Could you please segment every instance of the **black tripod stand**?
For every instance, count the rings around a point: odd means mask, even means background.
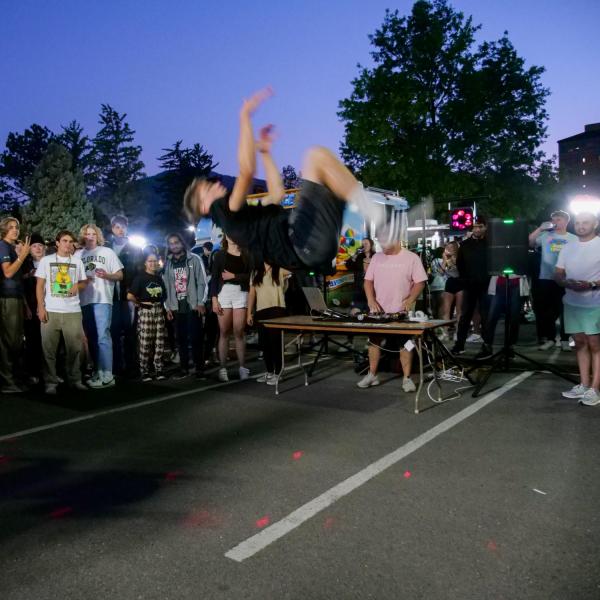
[[[510,341],[510,332],[512,321],[510,281],[507,275],[505,283],[505,311],[504,334],[503,347],[485,362],[490,368],[477,383],[471,397],[478,397],[481,393],[482,389],[490,378],[493,373],[502,371],[505,372],[509,371],[512,363],[517,357],[532,365],[536,371],[548,371],[555,375],[574,383],[578,382],[549,364],[543,364],[514,350],[511,346]],[[473,367],[473,370],[478,367]]]

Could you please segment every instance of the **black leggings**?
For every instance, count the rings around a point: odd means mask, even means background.
[[[272,373],[280,373],[282,366],[281,332],[274,329],[268,329],[259,323],[259,321],[286,316],[287,312],[285,308],[281,307],[270,307],[256,312],[255,317],[255,321],[258,327],[259,345],[263,353],[263,357],[267,372]]]

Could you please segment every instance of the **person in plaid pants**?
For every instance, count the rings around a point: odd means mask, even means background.
[[[163,372],[163,358],[165,342],[165,321],[163,304],[166,297],[166,290],[161,276],[156,274],[159,268],[159,260],[156,254],[151,253],[146,256],[144,264],[145,271],[134,278],[128,292],[127,298],[135,303],[138,308],[137,331],[138,339],[139,364],[143,383],[153,380],[150,371],[151,363],[153,363],[156,380],[162,380],[166,378]]]

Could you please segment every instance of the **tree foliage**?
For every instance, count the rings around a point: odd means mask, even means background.
[[[548,91],[541,83],[542,67],[526,67],[505,33],[500,40],[475,45],[474,36],[479,27],[473,24],[472,19],[453,9],[446,0],[418,0],[407,17],[387,10],[382,27],[371,36],[373,67],[361,67],[350,97],[341,101],[339,115],[345,125],[345,136],[341,151],[345,160],[367,184],[397,190],[413,201],[430,194],[439,199],[465,195],[494,194],[489,210],[496,211],[506,202],[518,203],[535,187],[542,157],[539,147],[545,137],[547,113],[544,107]]]
[[[7,137],[4,151],[0,156],[0,178],[4,192],[3,197],[5,202],[12,204],[24,201],[27,197],[26,186],[26,181],[31,176],[54,137],[54,133],[44,126],[34,124],[22,133],[10,132]]]
[[[102,104],[99,123],[101,128],[93,139],[91,158],[95,201],[104,214],[109,215],[117,213],[130,217],[134,217],[137,210],[133,183],[144,176],[144,165],[140,158],[142,147],[133,143],[135,131],[130,126],[126,120],[126,114],[120,114],[108,104]]]
[[[26,182],[26,189],[31,200],[24,210],[24,222],[29,232],[35,231],[41,233],[43,237],[53,238],[59,229],[68,229],[75,233],[79,230],[82,224],[93,221],[93,207],[86,197],[83,176],[79,169],[73,170],[71,156],[64,146],[55,142],[51,142],[33,173]]]
[[[213,162],[213,156],[201,144],[196,143],[190,148],[182,147],[183,141],[179,140],[174,143],[172,147],[163,149],[164,154],[158,159],[163,172],[160,176],[159,185],[159,190],[164,199],[162,208],[158,215],[160,223],[168,230],[177,230],[184,226],[186,222],[182,213],[182,203],[185,190],[195,177],[208,177],[218,164]]]
[[[282,178],[285,189],[291,189],[300,187],[300,178],[297,173],[295,169],[292,165],[287,165],[282,168]]]
[[[91,187],[93,175],[93,159],[91,142],[88,136],[83,134],[83,128],[76,120],[72,120],[67,126],[62,126],[62,133],[55,139],[66,148],[71,157],[73,171],[79,170],[83,173],[87,187]]]

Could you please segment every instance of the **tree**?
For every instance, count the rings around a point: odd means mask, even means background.
[[[60,143],[52,142],[31,176],[26,183],[27,192],[31,199],[24,211],[24,222],[29,232],[38,232],[44,237],[53,238],[57,231],[63,228],[68,229],[76,234],[82,225],[93,221],[93,207],[86,197],[83,176],[80,170],[73,171],[71,155]]]
[[[135,197],[133,183],[144,176],[144,165],[140,158],[142,147],[133,144],[135,132],[125,120],[126,114],[120,114],[108,104],[102,104],[99,123],[102,127],[92,141],[91,169],[94,183],[94,197],[95,203],[106,216],[117,213],[131,217],[135,216]]]
[[[300,188],[300,179],[296,172],[295,168],[291,165],[287,165],[282,168],[282,176],[284,188],[287,189]]]
[[[12,132],[8,134],[4,151],[0,156],[0,177],[4,191],[5,201],[13,204],[25,201],[28,197],[25,189],[27,180],[33,173],[49,144],[55,137],[52,131],[47,128],[34,123],[21,134]]]
[[[91,143],[89,137],[83,134],[83,128],[76,120],[72,120],[67,126],[61,126],[63,133],[57,136],[56,140],[64,146],[70,154],[72,162],[72,167],[73,171],[80,170],[86,180],[87,187],[91,187],[92,172],[91,172],[93,160]]]
[[[182,212],[183,197],[187,187],[195,177],[208,177],[218,164],[213,162],[213,155],[208,153],[204,147],[197,143],[190,148],[182,148],[183,140],[177,140],[172,147],[163,149],[164,154],[158,159],[163,172],[160,176],[159,185],[159,190],[164,199],[163,206],[157,216],[158,225],[167,230],[176,230],[186,226],[186,221]]]
[[[353,82],[353,91],[350,97],[341,101],[339,115],[345,126],[345,135],[341,150],[345,160],[367,184],[399,191],[413,201],[430,194],[437,199],[483,193],[492,181],[494,194],[502,190],[502,202],[512,197],[510,191],[526,183],[535,187],[537,166],[542,157],[539,146],[545,138],[547,114],[544,107],[548,91],[539,81],[544,68],[534,66],[527,69],[505,33],[501,39],[474,47],[474,34],[480,28],[451,7],[446,0],[418,0],[408,17],[387,11],[382,27],[371,36],[373,68],[360,67],[360,74]],[[490,204],[492,212],[500,207],[500,198]]]

